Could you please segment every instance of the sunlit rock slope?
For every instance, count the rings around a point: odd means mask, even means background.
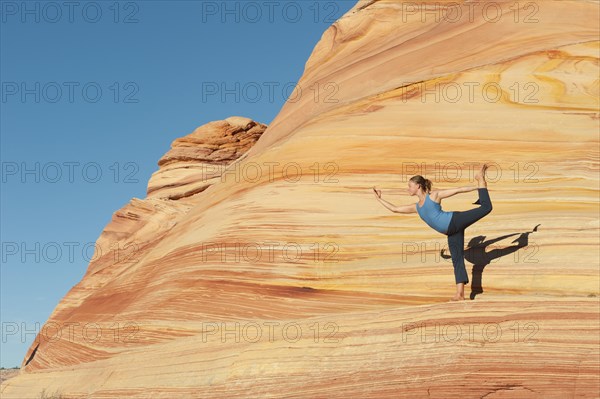
[[[123,249],[118,258],[107,254],[91,263],[85,276],[57,306],[38,338],[24,358],[20,375],[2,383],[2,398],[35,398],[44,389],[72,398],[585,398],[597,398],[600,386],[599,269],[599,50],[598,1],[565,1],[529,2],[495,1],[492,6],[466,1],[362,1],[325,31],[307,62],[297,90],[268,127],[239,116],[204,126],[174,142],[149,182],[147,199],[135,199],[115,213],[97,243]],[[467,301],[448,302],[456,288],[445,237],[429,228],[416,214],[393,214],[376,201],[371,187],[382,189],[383,198],[397,205],[417,202],[406,193],[407,180],[416,173],[426,176],[439,188],[473,185],[473,170],[483,161],[491,163],[488,176],[493,212],[466,230]],[[475,207],[476,191],[442,200],[444,210],[464,210]]]

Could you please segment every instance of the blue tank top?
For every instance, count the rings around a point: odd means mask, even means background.
[[[435,202],[429,198],[429,194],[427,193],[423,206],[419,207],[418,202],[416,205],[417,211],[420,217],[431,227],[442,234],[446,234],[452,217],[453,212],[448,212],[442,211],[440,204]]]

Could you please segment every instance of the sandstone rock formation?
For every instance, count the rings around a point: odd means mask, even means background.
[[[196,194],[203,191],[218,180],[227,166],[250,149],[266,130],[267,126],[244,117],[230,117],[223,121],[217,121],[209,123],[198,128],[192,133],[173,142],[171,150],[164,155],[158,162],[159,170],[153,174],[148,184],[147,198],[160,198],[176,200]]]
[[[600,387],[600,296],[598,192],[600,99],[598,1],[496,2],[484,12],[481,2],[407,2],[362,0],[324,33],[307,63],[293,101],[288,101],[268,128],[238,117],[210,124],[173,143],[149,183],[147,199],[135,199],[115,215],[98,240],[100,249],[116,244],[121,256],[104,253],[91,263],[85,277],[60,302],[37,340],[24,358],[20,375],[1,384],[2,398],[33,398],[43,389],[62,392],[68,398],[208,398],[219,397],[354,398],[597,398]],[[434,188],[473,185],[473,162],[492,162],[488,181],[494,212],[467,229],[468,292],[474,300],[448,302],[455,286],[445,237],[428,228],[416,215],[391,214],[374,199],[371,187],[376,186],[395,204],[415,203],[405,190],[408,177],[420,173],[434,181]],[[475,206],[476,192],[444,199],[443,209],[464,210]],[[228,165],[207,175],[204,166]]]
[[[14,377],[15,376],[19,373],[19,369],[1,369],[0,372],[0,383]]]

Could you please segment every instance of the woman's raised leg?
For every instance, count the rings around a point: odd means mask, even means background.
[[[452,216],[449,231],[451,234],[458,231],[465,229],[488,214],[493,210],[492,205],[488,190],[487,188],[478,188],[480,206],[476,208],[465,211],[455,211]]]
[[[471,210],[463,211],[454,211],[451,220],[447,234],[450,235],[466,228],[488,214],[492,211],[492,204],[487,187],[487,183],[485,179],[485,173],[488,166],[484,163],[481,168],[475,176],[475,178],[478,182],[478,194],[479,198],[478,202],[480,206]]]

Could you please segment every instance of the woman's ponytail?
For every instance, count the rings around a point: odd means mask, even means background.
[[[432,187],[432,183],[429,179],[425,179],[425,184],[427,193],[428,192],[430,192]]]

